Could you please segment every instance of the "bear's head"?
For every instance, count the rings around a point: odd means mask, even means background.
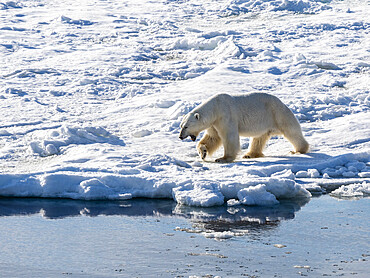
[[[200,118],[200,114],[196,112],[189,112],[183,119],[180,125],[181,129],[179,137],[182,141],[183,140],[189,136],[190,136],[191,140],[195,141],[200,132],[205,129],[202,122]]]

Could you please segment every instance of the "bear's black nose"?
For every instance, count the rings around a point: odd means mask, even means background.
[[[179,139],[183,140],[184,138],[181,136],[179,136]]]

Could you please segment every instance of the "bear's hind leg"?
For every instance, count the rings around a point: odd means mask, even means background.
[[[269,133],[267,133],[259,137],[253,138],[252,137],[251,142],[248,151],[243,157],[244,158],[253,158],[264,157],[263,150],[266,144],[270,137]]]
[[[294,151],[291,152],[294,153],[299,153],[303,154],[307,153],[309,149],[309,145],[308,143],[303,136],[303,135],[300,129],[298,130],[283,132],[284,137],[294,146]]]
[[[204,160],[205,159],[207,155],[212,155],[220,146],[222,142],[221,138],[218,134],[217,130],[212,127],[211,127],[209,128],[208,128],[205,134],[199,142],[197,146],[198,153],[202,160]]]

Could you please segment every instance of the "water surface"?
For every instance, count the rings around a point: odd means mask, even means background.
[[[303,276],[318,277],[325,276],[366,277],[370,270],[369,261],[370,252],[369,237],[369,199],[352,200],[338,200],[326,195],[306,201],[284,201],[274,207],[249,207],[245,206],[229,207],[198,208],[181,206],[170,200],[141,199],[115,202],[89,202],[68,200],[42,199],[0,199],[0,272],[3,277],[187,277],[193,275],[201,276],[242,277],[294,277]]]

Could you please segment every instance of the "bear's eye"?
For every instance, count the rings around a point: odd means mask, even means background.
[[[184,125],[183,129],[187,129],[189,127],[185,126]]]

